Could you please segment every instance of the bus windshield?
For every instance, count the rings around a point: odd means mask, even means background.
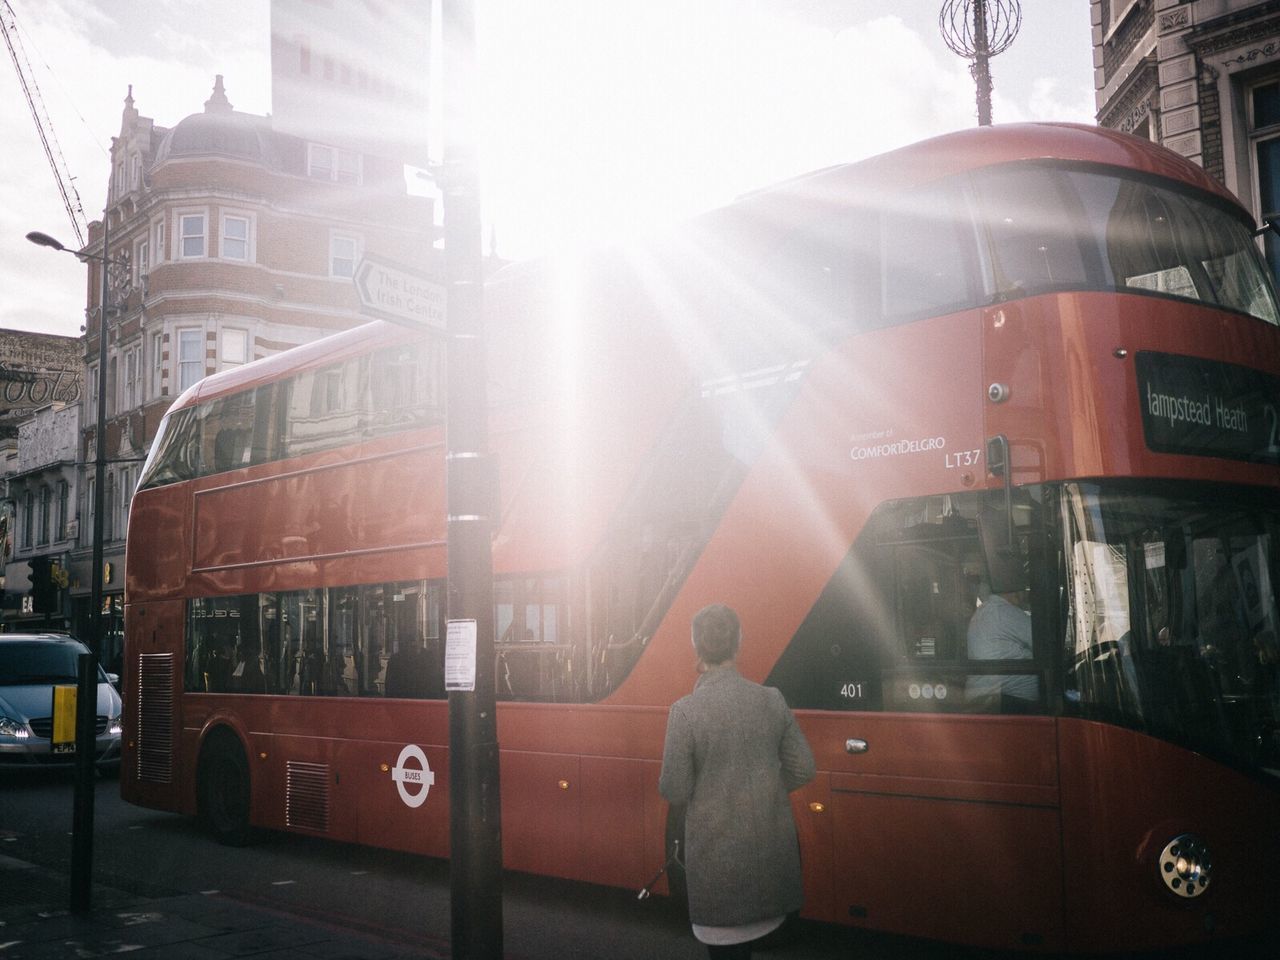
[[[1162,484],[1156,489],[1117,484],[1068,484],[1061,500],[1068,588],[1065,700],[1084,716],[1117,722],[1280,777],[1280,649],[1274,572],[1280,543],[1280,514],[1273,498],[1241,490],[1208,490],[1192,484]]]
[[[1249,225],[1236,214],[1197,195],[1182,192],[1148,180],[1100,171],[1031,164],[993,168],[978,175],[975,182],[986,227],[995,295],[1003,299],[1061,289],[1110,289],[1151,293],[1188,299],[1245,313],[1274,324],[1280,322],[1274,292]]]

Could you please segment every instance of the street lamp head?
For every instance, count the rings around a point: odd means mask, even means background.
[[[33,231],[26,234],[26,239],[37,245],[48,247],[58,251],[62,251],[66,249],[64,245],[56,239],[44,233],[37,231]]]

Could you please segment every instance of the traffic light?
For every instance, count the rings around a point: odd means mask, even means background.
[[[34,557],[29,562],[29,578],[31,585],[32,606],[35,613],[42,614],[50,614],[58,612],[59,590],[52,577],[52,563],[50,557]]]

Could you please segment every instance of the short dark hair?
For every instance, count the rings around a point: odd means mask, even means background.
[[[733,609],[720,603],[704,607],[695,615],[692,622],[692,636],[695,652],[707,665],[716,665],[735,658],[742,638],[739,618]]]

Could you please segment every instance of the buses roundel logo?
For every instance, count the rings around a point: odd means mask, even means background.
[[[424,751],[416,745],[410,744],[403,748],[391,773],[402,801],[410,808],[417,808],[424,803],[431,787],[435,781],[435,776],[430,767]],[[416,760],[416,766],[409,765]]]

